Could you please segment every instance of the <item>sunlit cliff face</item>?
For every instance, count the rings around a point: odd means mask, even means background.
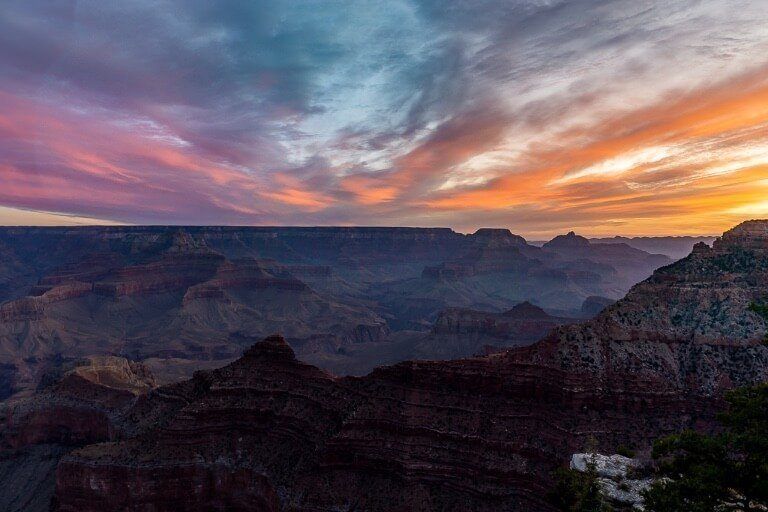
[[[479,226],[505,226],[536,238],[573,228],[590,235],[718,233],[743,218],[768,216],[768,11],[762,1],[704,0],[699,2],[442,0],[287,2],[166,2],[16,2],[0,10],[0,224],[120,223],[442,225],[468,231]]]

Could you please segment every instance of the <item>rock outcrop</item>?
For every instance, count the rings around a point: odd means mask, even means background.
[[[116,357],[93,357],[76,361],[70,361],[56,368],[58,375],[46,375],[45,386],[30,397],[5,402],[0,407],[0,480],[3,490],[0,494],[0,509],[12,511],[45,512],[49,510],[54,488],[54,475],[56,466],[63,455],[76,448],[91,443],[112,440],[136,433],[141,423],[125,417],[155,386],[154,378],[149,370],[140,364]]]
[[[636,475],[643,469],[640,461],[618,454],[609,456],[596,453],[577,453],[572,456],[570,464],[571,469],[582,472],[594,471],[597,476],[597,482],[604,497],[613,505],[623,509],[644,510],[642,492],[650,488],[653,482],[653,478]]]
[[[679,263],[663,268],[589,323],[560,327],[540,343],[494,355],[455,361],[414,361],[381,368],[362,378],[337,378],[298,361],[285,341],[274,336],[254,345],[242,358],[223,369],[200,373],[184,385],[186,401],[177,409],[153,405],[152,395],[131,418],[153,417],[157,426],[149,426],[140,437],[86,447],[64,457],[57,471],[56,494],[61,511],[117,509],[190,510],[394,510],[550,510],[545,497],[551,471],[592,442],[601,453],[615,453],[619,444],[648,448],[653,438],[685,428],[711,428],[724,389],[768,380],[768,348],[759,342],[767,326],[747,308],[749,302],[767,295],[764,221],[740,226],[723,236],[711,251],[701,249]],[[178,483],[185,478],[199,483],[192,492]],[[168,394],[161,390],[153,395],[158,399]]]
[[[571,318],[557,317],[550,315],[540,308],[528,302],[524,302],[503,313],[491,313],[462,309],[449,309],[442,312],[433,327],[431,334],[438,337],[445,336],[459,338],[465,342],[477,338],[482,338],[488,344],[496,343],[507,347],[528,345],[542,338],[557,326],[576,322]]]
[[[0,444],[13,448],[42,444],[79,445],[110,439],[118,436],[122,426],[122,415],[137,399],[155,387],[155,380],[150,370],[141,364],[117,357],[97,356],[65,363],[65,371],[62,366],[55,367],[56,375],[47,375],[43,379],[45,386],[30,397],[4,402],[0,416]]]
[[[244,357],[226,368],[199,375],[194,381],[199,395],[164,421],[164,426],[133,440],[89,446],[64,457],[57,474],[57,497],[61,510],[104,510],[127,505],[132,510],[151,505],[163,511],[172,503],[176,510],[208,510],[217,506],[232,510],[247,510],[260,500],[277,510],[332,510],[353,505],[362,510],[546,510],[545,491],[551,469],[594,435],[609,447],[630,437],[638,443],[661,431],[674,430],[706,418],[706,409],[675,396],[641,402],[626,394],[616,404],[598,390],[581,390],[573,377],[511,361],[504,355],[464,361],[405,363],[376,371],[368,377],[338,379],[297,361],[285,341],[269,339],[255,345]],[[177,484],[184,479],[212,483],[195,494]]]

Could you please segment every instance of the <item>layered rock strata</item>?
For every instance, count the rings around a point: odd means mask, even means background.
[[[709,249],[699,248],[685,260],[663,269],[631,291],[629,295],[586,324],[560,327],[538,344],[490,356],[447,362],[417,361],[381,368],[362,378],[336,378],[297,360],[284,340],[275,336],[256,344],[239,361],[219,370],[201,373],[183,386],[195,390],[180,409],[156,408],[149,399],[133,417],[153,416],[158,424],[134,439],[90,446],[67,455],[58,468],[56,493],[60,510],[85,512],[119,507],[126,510],[212,510],[440,510],[515,511],[550,510],[545,498],[552,470],[592,443],[603,453],[615,453],[619,443],[646,450],[654,438],[685,428],[711,428],[723,390],[768,379],[768,348],[761,343],[766,323],[748,309],[749,303],[768,296],[765,221],[739,225]],[[184,478],[200,483],[191,494],[178,484]]]

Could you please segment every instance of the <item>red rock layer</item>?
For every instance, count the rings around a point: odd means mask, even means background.
[[[178,510],[210,510],[207,491],[198,498],[185,495],[176,483],[192,471],[192,478],[210,482],[218,499],[228,503],[255,495],[268,504],[277,493],[279,511],[364,510],[528,511],[549,510],[545,497],[552,469],[594,441],[601,451],[613,452],[620,443],[646,449],[656,437],[685,428],[709,428],[720,405],[720,394],[729,387],[768,380],[768,348],[758,342],[766,326],[746,308],[751,300],[768,294],[768,260],[749,226],[746,248],[726,237],[711,251],[699,250],[688,259],[663,269],[593,321],[580,326],[561,327],[536,345],[486,357],[448,362],[409,362],[376,370],[366,377],[338,379],[296,360],[284,340],[273,337],[255,345],[243,358],[223,369],[199,374],[184,386],[191,390],[180,409],[146,400],[131,418],[152,418],[158,424],[141,436],[121,442],[89,446],[64,459],[57,474],[57,495],[61,511],[138,510],[178,503]],[[239,479],[221,477],[221,466],[246,477]]]
[[[267,272],[260,260],[249,258],[229,260],[206,245],[200,237],[183,232],[121,236],[115,238],[116,252],[95,254],[58,267],[32,287],[30,295],[0,304],[0,398],[33,392],[43,374],[62,357],[82,357],[97,354],[125,354],[134,359],[170,359],[154,364],[162,379],[189,377],[199,361],[220,360],[222,365],[237,357],[242,351],[241,337],[261,336],[280,329],[298,345],[304,342],[308,346],[318,340],[318,349],[334,353],[343,344],[378,340],[387,335],[386,322],[368,307],[335,300],[330,294],[320,294],[290,273],[291,266],[275,265],[275,274]],[[311,265],[297,266],[300,271],[314,272]],[[331,271],[327,267],[316,272],[320,278]]]
[[[526,341],[530,343],[542,338],[553,328],[566,323],[571,323],[574,319],[560,318],[551,316],[541,309],[528,303],[523,303],[504,313],[491,313],[455,308],[447,309],[440,314],[432,329],[432,333],[438,335],[482,335],[500,339],[513,339],[522,342]]]
[[[31,397],[7,402],[0,411],[0,446],[19,448],[40,444],[53,444],[74,446],[112,439],[119,435],[123,424],[121,415],[132,406],[138,397],[148,392],[155,385],[150,371],[138,363],[132,363],[119,357],[95,357],[78,362],[49,388],[43,389]]]
[[[0,306],[0,322],[19,322],[38,319],[42,317],[46,305],[84,296],[91,292],[93,288],[92,283],[74,282],[69,282],[56,286],[39,286],[32,289],[31,296],[5,303]]]
[[[628,442],[645,443],[656,435],[712,419],[706,401],[695,401],[628,378],[607,392],[595,377],[535,366],[503,356],[443,363],[431,362],[405,363],[376,371],[368,377],[338,379],[297,361],[285,341],[274,337],[254,346],[242,359],[220,370],[198,375],[194,383],[200,394],[149,435],[122,443],[90,446],[65,459],[58,470],[57,489],[61,510],[103,510],[128,504],[128,510],[177,502],[180,510],[209,510],[207,497],[190,501],[176,483],[195,467],[194,474],[205,472],[207,481],[216,481],[215,493],[224,503],[261,492],[269,500],[271,489],[281,489],[280,510],[327,510],[352,505],[361,510],[546,510],[545,494],[550,470],[594,437],[606,448]],[[253,476],[232,488],[219,474],[221,466]],[[143,481],[147,492],[134,484]]]
[[[120,269],[107,279],[94,284],[94,290],[96,294],[114,297],[166,292],[181,290],[205,280],[214,275],[224,258],[216,253],[205,253],[201,254],[168,254],[160,261],[145,265]]]

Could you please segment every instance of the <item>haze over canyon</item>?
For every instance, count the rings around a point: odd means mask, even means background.
[[[743,223],[714,241],[697,241],[689,255],[678,261],[621,243],[592,242],[571,232],[536,247],[506,230],[484,229],[467,236],[445,229],[393,228],[287,228],[155,227],[11,228],[0,231],[4,264],[0,328],[2,392],[0,471],[6,510],[339,510],[551,510],[545,491],[552,483],[552,471],[590,442],[609,454],[624,444],[646,451],[655,437],[685,428],[712,429],[724,390],[768,379],[768,349],[761,341],[768,326],[749,306],[768,297],[768,220]],[[679,250],[692,239],[664,239],[652,242]]]
[[[482,229],[468,236],[447,229],[379,228],[82,227],[0,229],[4,280],[0,319],[2,413],[0,470],[10,510],[112,510],[120,507],[195,510],[325,510],[361,500],[363,510],[389,510],[393,499],[401,509],[467,510],[547,508],[538,491],[549,485],[550,471],[594,434],[605,449],[625,442],[640,446],[656,435],[687,426],[711,424],[719,393],[732,386],[763,380],[768,372],[765,349],[759,342],[766,325],[747,306],[765,295],[768,221],[741,224],[718,240],[640,239],[678,251],[692,244],[692,254],[679,261],[620,243],[564,234],[536,247],[505,229]],[[179,450],[185,429],[209,433]],[[130,483],[133,478],[155,483],[145,496]],[[122,440],[119,444],[71,451],[89,443]],[[202,478],[198,494],[186,494],[187,482]],[[388,471],[372,478],[364,461]],[[87,491],[76,487],[95,478],[103,482]],[[344,495],[351,482],[364,491]],[[426,453],[410,444],[420,436]],[[387,442],[389,452],[377,452],[379,442]],[[432,360],[384,366],[407,359]],[[503,451],[488,460],[490,446]],[[411,483],[393,487],[393,478]],[[471,356],[475,359],[435,361]]]

